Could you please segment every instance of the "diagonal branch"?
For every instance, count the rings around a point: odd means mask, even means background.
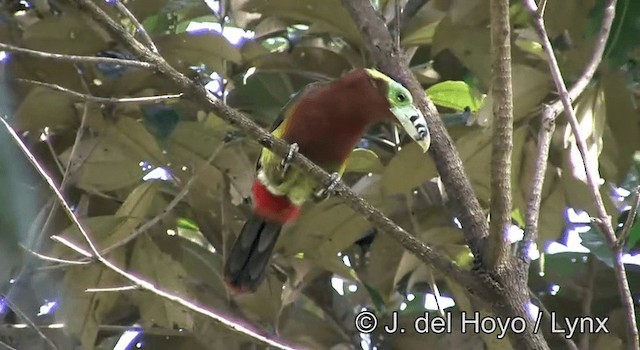
[[[490,239],[486,254],[483,256],[486,268],[492,271],[507,267],[509,255],[509,244],[506,234],[511,222],[512,205],[511,200],[511,160],[513,149],[513,96],[512,87],[510,30],[509,11],[509,0],[491,0],[491,40],[492,64],[493,128],[491,164]]]
[[[122,59],[107,57],[81,56],[51,53],[23,48],[4,43],[0,43],[0,50],[7,51],[30,56],[61,61],[80,63],[109,64],[151,69],[155,68],[153,65],[147,62],[143,62],[134,60]]]
[[[609,215],[607,214],[598,184],[599,176],[589,164],[586,141],[579,128],[579,123],[572,105],[572,97],[567,89],[551,44],[547,35],[542,15],[538,12],[534,0],[526,0],[525,5],[534,19],[534,28],[540,37],[543,48],[548,58],[551,74],[560,96],[560,100],[575,138],[578,149],[582,159],[587,179],[587,183],[594,200],[597,214],[596,220],[602,231],[605,239],[613,253],[614,269],[621,301],[626,310],[627,322],[627,335],[629,347],[633,349],[640,349],[640,341],[636,324],[634,305],[622,259],[622,248],[619,244]],[[608,0],[605,5],[602,26],[600,30],[600,34],[608,32],[615,13],[616,0]],[[604,44],[607,40],[607,36],[599,36],[596,46],[599,51],[604,49]],[[593,57],[592,62],[599,62],[603,53],[599,53],[599,57]],[[598,68],[596,63],[595,67],[588,66],[594,72]]]
[[[367,45],[378,66],[389,75],[405,85],[411,92],[416,103],[427,119],[431,136],[431,144],[430,153],[434,160],[456,215],[461,223],[468,244],[477,260],[480,256],[484,245],[484,239],[488,234],[488,225],[483,212],[464,171],[461,159],[437,112],[435,105],[426,96],[424,90],[406,64],[397,64],[405,61],[403,53],[395,49],[392,38],[383,20],[377,13],[369,0],[342,0],[343,4],[359,27]]]
[[[241,113],[228,106],[210,93],[202,86],[194,82],[168,64],[162,57],[154,53],[139,42],[130,34],[90,0],[72,0],[80,9],[89,14],[109,31],[141,59],[158,67],[159,72],[171,81],[177,87],[185,91],[186,96],[198,103],[205,109],[213,111],[221,118],[244,131],[256,139],[263,146],[282,157],[288,153],[289,145],[284,141],[276,138]],[[423,261],[433,266],[479,294],[486,291],[471,274],[463,270],[444,255],[411,235],[388,218],[378,209],[372,206],[341,182],[335,188],[336,196],[342,199],[348,206],[368,220],[382,231],[390,235],[404,247]],[[301,154],[296,153],[290,161],[322,183],[330,183],[331,179],[330,175]]]

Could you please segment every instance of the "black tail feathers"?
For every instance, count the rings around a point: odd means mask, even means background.
[[[240,234],[237,238],[226,260],[224,268],[224,275],[227,285],[236,292],[255,292],[264,278],[266,269],[268,265],[276,243],[282,228],[281,224],[269,221],[259,216],[254,213],[251,217],[245,224]]]

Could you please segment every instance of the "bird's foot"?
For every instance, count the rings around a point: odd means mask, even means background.
[[[329,197],[336,187],[340,181],[341,177],[340,176],[337,172],[333,172],[330,176],[331,178],[329,183],[326,188],[324,188],[318,191],[315,195],[315,197],[319,200],[323,200]]]
[[[299,147],[297,143],[292,143],[289,148],[287,155],[285,156],[281,162],[282,171],[282,175],[284,176],[288,170],[291,164],[290,165],[293,155],[299,151]]]

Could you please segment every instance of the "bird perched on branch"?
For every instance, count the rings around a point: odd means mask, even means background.
[[[226,283],[234,292],[255,292],[263,279],[278,237],[284,225],[297,220],[302,204],[311,199],[321,199],[326,197],[336,185],[344,171],[348,156],[363,136],[368,127],[378,122],[389,121],[399,123],[407,133],[426,152],[430,145],[430,136],[424,116],[414,105],[410,92],[403,86],[386,75],[374,69],[354,69],[336,80],[326,83],[313,83],[304,88],[285,105],[273,127],[272,133],[274,137],[285,140],[291,145],[286,158],[279,157],[266,148],[262,149],[257,165],[257,177],[252,186],[253,214],[245,224],[226,259],[224,273]],[[295,152],[299,152],[332,175],[332,182],[328,185],[321,184],[300,169],[289,165]]]

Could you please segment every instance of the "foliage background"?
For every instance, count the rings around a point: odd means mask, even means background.
[[[361,335],[354,329],[353,318],[363,307],[375,311],[383,321],[399,310],[402,323],[428,312],[435,312],[434,285],[448,311],[474,310],[462,287],[424,265],[336,199],[306,208],[300,220],[283,232],[269,279],[255,295],[229,296],[220,277],[223,258],[251,207],[246,203],[259,145],[214,115],[183,99],[153,104],[92,103],[24,80],[50,83],[95,96],[122,98],[179,93],[152,71],[105,64],[84,65],[6,53],[2,65],[2,110],[52,175],[61,183],[83,116],[87,122],[67,179],[66,194],[102,248],[121,241],[142,224],[161,213],[187,183],[190,189],[180,202],[140,237],[108,254],[109,259],[181,296],[267,330],[292,343],[316,349],[372,348],[387,349],[427,347],[450,348],[510,348],[490,335],[450,334]],[[123,332],[135,326],[135,338],[129,346],[153,349],[241,348],[252,341],[163,299],[142,291],[86,292],[86,288],[112,288],[129,284],[99,264],[77,266],[43,262],[18,245],[58,258],[82,258],[47,238],[54,234],[81,243],[80,236],[59,209],[48,219],[53,201],[49,191],[2,131],[0,153],[0,223],[0,286],[2,293],[0,339],[18,349],[44,346],[31,328],[17,329],[11,325],[25,323],[22,313],[38,325],[65,324],[60,328],[42,330],[60,347],[113,349]],[[130,0],[126,4],[154,39],[162,55],[177,68],[207,85],[229,104],[268,128],[290,96],[309,82],[336,78],[350,69],[372,65],[356,27],[338,0],[252,0],[204,1]],[[543,195],[537,256],[530,273],[530,288],[557,316],[608,315],[611,334],[591,335],[592,349],[622,348],[624,322],[606,244],[581,212],[594,212],[575,144],[561,115],[554,136]],[[431,1],[401,23],[400,44],[412,53],[411,66],[426,89],[442,81],[464,81],[470,89],[466,95],[450,92],[440,104],[443,113],[458,112],[473,101],[471,118],[444,117],[481,204],[488,209],[491,128],[490,51],[488,0]],[[593,158],[597,157],[608,209],[623,222],[628,214],[629,192],[640,183],[639,41],[640,2],[620,0],[604,63],[588,90],[576,101],[576,110]],[[465,266],[471,260],[460,230],[448,212],[433,162],[387,125],[373,128],[350,158],[347,183],[396,222]],[[514,242],[521,235],[522,217],[532,173],[541,103],[555,98],[546,62],[520,2],[513,2],[514,146],[513,168]],[[131,55],[75,8],[62,1],[1,2],[0,42],[52,53],[125,57]],[[549,0],[545,18],[566,81],[576,79],[590,55],[602,12],[602,0]],[[628,278],[634,296],[640,289],[640,270],[634,257],[640,237],[640,224],[636,223],[629,241]],[[376,2],[393,27],[394,2]],[[100,6],[130,28],[134,26],[105,2]],[[553,350],[565,345],[556,338],[547,337]],[[213,150],[219,150],[211,164],[206,163]]]

